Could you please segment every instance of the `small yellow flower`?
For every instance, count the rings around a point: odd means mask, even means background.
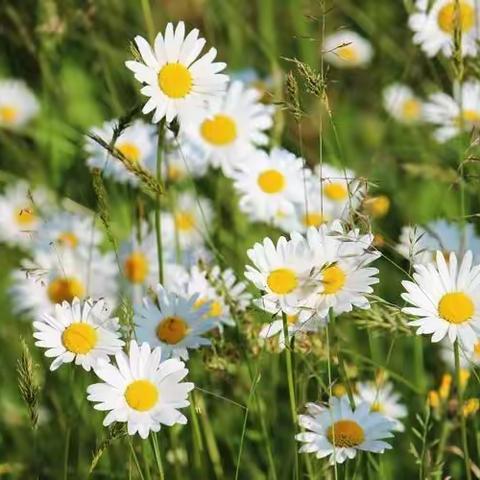
[[[438,392],[434,390],[430,390],[428,394],[428,403],[431,408],[438,408],[440,405],[440,400]]]
[[[375,218],[381,218],[385,216],[388,212],[390,208],[390,199],[385,195],[379,195],[377,196],[369,197],[364,201],[364,205],[366,212],[370,215]]]
[[[447,373],[443,375],[442,379],[438,393],[440,398],[443,400],[447,399],[449,397],[451,388],[452,380],[452,376]]]
[[[467,417],[476,413],[477,413],[480,407],[480,400],[476,398],[472,398],[465,401],[463,407],[463,414],[466,418]]]
[[[460,372],[460,384],[462,389],[464,389],[466,386],[470,377],[470,371],[466,369],[461,369]]]

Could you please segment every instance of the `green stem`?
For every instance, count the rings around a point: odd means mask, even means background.
[[[436,480],[442,480],[442,473],[441,464],[442,466],[445,451],[445,447],[449,436],[452,429],[452,424],[448,421],[444,421],[442,425],[437,451],[437,455],[435,461],[435,465],[436,469],[438,469],[435,475]]]
[[[194,454],[194,463],[199,472],[202,470],[202,459],[201,455],[204,451],[203,442],[201,434],[198,416],[195,406],[195,401],[193,391],[190,395],[190,410],[192,418],[193,432]]]
[[[467,480],[471,480],[470,459],[469,455],[467,437],[465,416],[463,410],[464,398],[463,393],[463,387],[461,381],[460,363],[459,350],[459,342],[458,337],[454,344],[455,372],[456,381],[458,394],[458,412],[461,428],[462,445],[463,449],[464,459],[466,471],[466,476]]]
[[[155,218],[155,226],[158,261],[158,267],[159,283],[163,285],[164,278],[163,271],[163,253],[161,229],[161,201],[160,194],[156,193]],[[163,119],[159,125],[158,132],[157,158],[156,167],[156,174],[159,184],[162,184],[162,170],[164,130],[165,124]]]
[[[165,476],[164,475],[163,465],[160,451],[158,443],[158,439],[157,434],[158,433],[152,432],[151,436],[154,455],[160,480],[164,480]]]
[[[141,0],[143,14],[146,28],[148,36],[150,42],[153,43],[155,35],[155,31],[152,12],[149,0]]]
[[[290,405],[292,420],[295,430],[297,425],[297,413],[295,391],[295,387],[293,371],[293,359],[294,337],[289,343],[287,314],[282,313],[283,329],[285,348],[285,357],[286,361],[287,377],[289,393]],[[299,465],[298,450],[295,446],[295,473],[297,480],[299,477]]]
[[[131,450],[132,456],[141,480],[145,480],[139,461],[138,457],[136,453],[130,436],[128,438],[128,442]]]

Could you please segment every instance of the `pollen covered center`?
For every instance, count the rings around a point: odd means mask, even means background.
[[[148,411],[154,407],[158,401],[159,397],[158,389],[155,384],[148,380],[136,380],[129,384],[126,389],[124,395],[127,404],[133,409],[142,412]]]
[[[458,1],[458,9],[454,0],[445,5],[439,10],[437,19],[440,29],[446,33],[453,34],[457,25],[463,33],[470,31],[473,27],[475,23],[475,12],[474,7],[465,1]]]
[[[182,212],[177,212],[175,215],[175,224],[178,230],[183,231],[189,231],[194,229],[196,224],[195,218],[193,214],[189,212],[186,211]]]
[[[302,221],[303,225],[307,227],[314,226],[314,227],[318,227],[325,223],[325,219],[321,212],[309,212],[303,216]]]
[[[403,118],[408,121],[412,121],[416,120],[420,117],[421,109],[421,105],[419,101],[413,98],[412,98],[405,101],[402,106],[402,110]]]
[[[156,329],[156,334],[159,340],[165,343],[173,345],[178,343],[187,335],[188,331],[188,326],[186,322],[181,318],[176,316],[170,316],[160,321]]]
[[[62,343],[67,350],[76,354],[87,354],[97,345],[98,335],[95,329],[90,325],[86,323],[76,322],[68,326],[62,333]]]
[[[147,277],[149,271],[149,267],[148,262],[145,256],[142,252],[132,252],[126,259],[124,263],[124,269],[125,275],[130,282],[138,284],[143,283]]]
[[[222,304],[217,300],[215,300],[210,302],[210,309],[206,312],[204,316],[207,317],[217,317],[221,315],[223,311],[223,309]],[[197,309],[201,307],[206,303],[210,301],[209,300],[205,298],[201,298],[203,299],[199,299],[195,302],[194,307]]]
[[[438,306],[438,312],[441,318],[453,324],[460,324],[470,320],[474,313],[474,304],[471,298],[463,292],[451,292],[444,295],[440,300]]]
[[[237,126],[234,120],[230,116],[222,114],[218,114],[212,117],[214,118],[204,120],[200,127],[200,131],[203,138],[208,142],[217,146],[225,146],[233,142],[237,137]]]
[[[117,148],[128,160],[135,163],[139,161],[140,157],[140,149],[132,142],[123,142],[118,145]]]
[[[18,110],[14,107],[6,105],[2,106],[0,106],[0,119],[3,123],[7,124],[11,124],[14,123],[18,116]]]
[[[177,99],[186,97],[191,91],[193,82],[192,76],[188,68],[180,63],[167,63],[162,68],[158,74],[158,84],[163,93],[168,97]]]
[[[365,434],[363,428],[356,422],[352,420],[339,420],[328,428],[326,434],[327,438],[331,444],[341,448],[349,448],[357,446],[364,442],[365,438]]]
[[[325,184],[323,188],[324,193],[330,200],[339,201],[345,200],[348,196],[348,191],[346,187],[343,183],[337,182],[330,182]]]
[[[471,109],[467,109],[462,112],[461,119],[459,116],[458,121],[459,125],[462,122],[459,120],[463,119],[463,122],[469,126],[476,126],[480,124],[480,112]]]
[[[58,277],[51,281],[47,288],[47,294],[52,303],[61,303],[65,301],[70,302],[76,297],[80,299],[84,297],[85,293],[85,288],[82,282],[73,277]]]
[[[19,225],[23,227],[27,227],[33,224],[36,220],[36,216],[31,207],[24,207],[26,208],[21,208],[16,211],[15,214],[15,222]]]
[[[341,47],[335,50],[336,54],[343,60],[346,62],[351,63],[357,63],[359,60],[359,54],[357,48],[351,44],[349,44]]]
[[[334,264],[333,266],[326,268],[323,273],[322,283],[324,287],[324,293],[329,294],[334,294],[338,292],[345,284],[346,280],[346,276],[344,272],[341,268]]]
[[[296,288],[298,284],[298,280],[296,274],[292,270],[285,268],[281,268],[272,271],[269,275],[267,279],[267,284],[271,291],[277,294],[284,295],[292,292]]]
[[[277,170],[271,169],[266,170],[259,174],[257,182],[262,191],[268,194],[275,194],[280,192],[284,189],[286,185],[285,178],[283,174]]]
[[[58,243],[59,243],[63,246],[65,246],[73,249],[77,247],[78,245],[78,237],[72,232],[67,232],[69,231],[61,233],[58,237]]]

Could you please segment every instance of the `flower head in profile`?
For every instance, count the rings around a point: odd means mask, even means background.
[[[25,83],[20,80],[8,79],[0,80],[0,127],[11,129],[18,129],[24,127],[30,120],[36,116],[39,110],[39,105],[35,96]]]
[[[94,409],[108,412],[103,422],[105,427],[115,422],[126,422],[129,435],[139,434],[141,438],[146,439],[150,432],[158,432],[162,425],[170,426],[187,423],[187,418],[178,410],[189,405],[187,398],[188,394],[194,387],[193,383],[182,381],[188,372],[183,362],[176,359],[170,359],[162,361],[162,352],[160,348],[151,349],[147,342],[139,346],[135,341],[131,341],[128,355],[122,351],[118,352],[115,356],[115,364],[103,363],[96,368],[95,373],[104,382],[91,385],[87,388],[88,400],[95,403]]]
[[[423,110],[423,103],[414,93],[411,88],[405,85],[397,83],[394,83],[385,88],[383,92],[383,102],[385,110],[396,120],[401,123],[408,124],[412,124],[417,123],[422,120]]]
[[[200,108],[207,102],[224,91],[228,79],[226,75],[219,73],[227,66],[223,62],[214,62],[217,52],[215,48],[211,48],[206,54],[200,56],[206,41],[199,37],[199,29],[194,29],[185,36],[185,26],[184,22],[179,22],[175,28],[172,23],[168,23],[164,35],[158,33],[155,39],[153,47],[141,36],[135,36],[135,42],[141,57],[141,61],[126,61],[126,67],[134,73],[135,78],[144,85],[140,92],[149,98],[141,111],[145,114],[154,111],[152,122],[157,123],[164,117],[169,124],[177,115],[180,119]]]
[[[440,92],[431,94],[424,106],[424,117],[426,122],[436,126],[434,133],[436,140],[442,143],[447,141],[455,137],[463,132],[469,132],[474,128],[480,127],[480,82],[476,80],[470,80],[461,85],[457,83],[454,86],[453,96]]]
[[[140,120],[136,120],[122,131],[116,140],[113,146],[117,150],[132,163],[137,164],[146,169],[154,173],[156,166],[156,139],[154,127]],[[126,167],[120,160],[112,155],[108,154],[104,148],[91,138],[87,138],[85,149],[88,154],[87,163],[90,168],[96,168],[100,169],[105,177],[109,177],[118,182],[135,186],[139,185],[139,179],[131,172]],[[96,127],[91,130],[91,133],[99,137],[105,142],[109,144],[113,138],[114,132],[117,127],[117,121],[107,121],[100,128]]]
[[[46,349],[45,356],[54,358],[49,370],[55,370],[65,363],[75,362],[76,365],[80,365],[87,371],[95,367],[100,361],[109,361],[109,355],[113,355],[122,349],[124,343],[120,336],[118,318],[111,317],[111,309],[107,307],[104,301],[100,300],[96,302],[89,298],[82,302],[75,297],[71,303],[65,302],[56,305],[53,313],[45,313],[40,318],[33,322],[35,345]]]
[[[314,453],[318,459],[330,456],[330,464],[342,463],[346,460],[355,458],[357,451],[362,451],[376,453],[382,453],[392,446],[384,440],[393,437],[392,431],[395,424],[377,412],[372,412],[369,403],[362,403],[352,410],[346,395],[340,398],[332,397],[329,405],[320,405],[312,403],[307,403],[307,414],[299,416],[299,423],[306,431],[296,435],[296,439],[304,444],[300,448],[301,453]]]
[[[369,64],[373,56],[374,52],[370,42],[355,32],[347,30],[343,30],[326,36],[323,46],[323,50],[326,61],[338,68],[354,68],[363,67]]]
[[[175,357],[187,360],[189,356],[188,350],[196,349],[202,346],[210,345],[210,341],[202,335],[216,327],[216,318],[211,316],[205,319],[205,314],[211,310],[211,302],[206,302],[201,305],[195,305],[199,298],[198,293],[188,298],[166,290],[158,283],[156,291],[156,297],[154,302],[149,296],[144,297],[142,304],[135,307],[134,320],[136,327],[136,336],[139,341],[146,342],[153,347],[161,345],[163,358]]]
[[[461,31],[461,51],[463,56],[475,56],[478,51],[479,28],[480,22],[480,14],[474,0],[436,0],[432,1],[424,0],[416,0],[415,11],[410,17],[408,22],[410,29],[414,32],[413,41],[418,44],[428,57],[433,57],[439,53],[451,58],[454,51],[454,35],[456,30]]]
[[[402,421],[408,414],[406,406],[400,402],[400,395],[394,389],[394,385],[390,382],[379,381],[381,382],[359,382],[356,386],[356,403],[364,402],[369,403],[372,412],[379,412],[394,423],[393,431],[405,431]]]
[[[464,349],[473,350],[480,332],[480,265],[472,266],[472,254],[469,250],[461,260],[459,265],[455,254],[451,253],[447,261],[442,252],[438,251],[436,255],[436,261],[425,265],[414,265],[413,281],[405,281],[401,282],[407,292],[402,294],[402,298],[412,306],[402,308],[404,312],[418,318],[408,323],[413,326],[418,327],[417,334],[432,334],[431,342],[438,342],[447,336],[451,343],[458,339]]]

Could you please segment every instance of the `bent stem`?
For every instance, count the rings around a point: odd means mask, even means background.
[[[463,397],[463,387],[461,381],[460,367],[459,348],[459,342],[458,337],[455,341],[454,346],[455,372],[455,377],[457,386],[458,394],[458,412],[461,428],[462,445],[463,449],[464,459],[466,471],[466,476],[467,480],[471,480],[470,460],[469,456],[468,447],[467,437],[465,415],[464,417],[463,406],[464,402]]]
[[[165,477],[163,467],[160,450],[159,447],[157,434],[154,432],[152,432],[152,443],[154,455],[159,475],[160,480],[164,480]]]

